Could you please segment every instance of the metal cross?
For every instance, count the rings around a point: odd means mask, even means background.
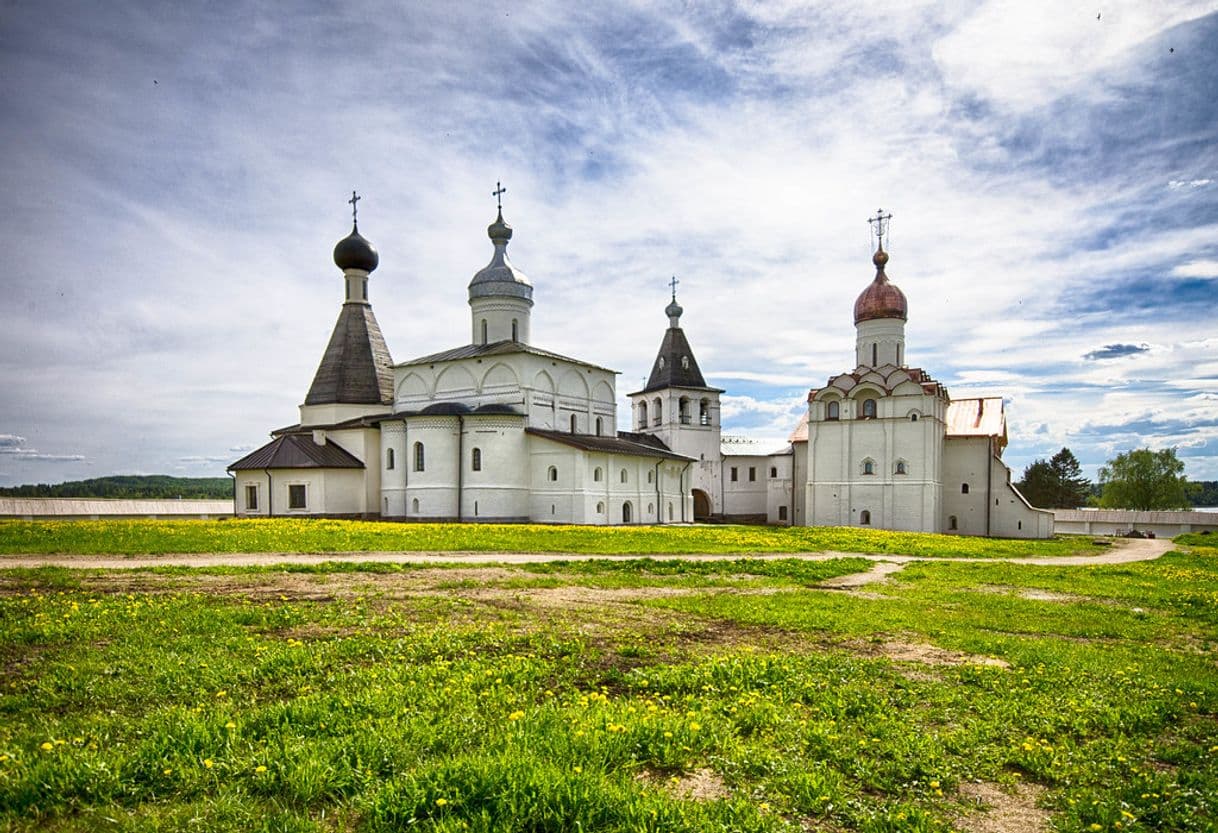
[[[347,202],[352,205],[353,219],[353,224],[357,223],[357,202],[362,198],[358,196],[355,190],[352,190],[352,198]]]
[[[889,223],[893,216],[891,213],[885,214],[882,209],[877,209],[876,217],[868,218],[868,223],[871,224],[877,236],[879,248],[883,249],[883,240],[884,236],[887,232]]]
[[[497,199],[497,207],[501,212],[502,206],[501,199],[501,195],[506,192],[506,189],[502,187],[501,183],[497,180],[497,189],[491,193],[494,197],[495,195]]]
[[[674,302],[675,300],[676,287],[679,283],[679,281],[674,275],[669,283],[672,291],[672,298]]]

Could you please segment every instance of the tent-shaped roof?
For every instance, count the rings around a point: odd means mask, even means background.
[[[343,305],[330,340],[305,400],[305,405],[342,404],[390,404],[393,399],[393,362],[370,304],[348,302]]]

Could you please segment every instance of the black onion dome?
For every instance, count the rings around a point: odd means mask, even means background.
[[[333,258],[336,265],[343,270],[356,269],[371,273],[379,265],[379,254],[372,244],[358,233],[357,227],[353,226],[351,234],[337,243],[334,249]]]

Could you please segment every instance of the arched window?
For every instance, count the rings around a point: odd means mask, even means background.
[[[596,505],[596,511],[599,515],[604,513],[604,503],[599,501]]]
[[[911,413],[910,416],[910,421],[913,422],[917,422],[920,416],[916,413]]]
[[[898,460],[895,466],[895,474],[903,475],[907,474],[907,463],[903,460]]]
[[[688,370],[690,365],[690,361],[688,356],[682,356],[681,364],[683,370]]]
[[[949,530],[958,530],[958,521],[957,516],[953,515],[949,517],[948,522],[948,526]]]
[[[628,501],[623,504],[622,517],[623,523],[628,524],[632,522],[632,504]]]
[[[648,410],[646,401],[640,401],[638,409],[639,418],[638,419],[638,426],[645,429],[648,425]]]
[[[875,399],[868,398],[863,401],[862,416],[865,419],[871,419],[876,417],[877,410],[876,401]]]
[[[576,414],[571,414],[570,419],[570,433],[574,434],[577,433],[578,425],[578,420]]]
[[[660,425],[662,422],[662,400],[657,396],[653,401],[653,416],[652,414],[653,425]]]
[[[414,498],[412,501],[411,508],[412,514],[418,514],[419,512],[420,506],[418,498]]]
[[[597,417],[595,423],[595,432],[597,436],[601,436],[603,432],[603,421],[601,417]]]
[[[549,466],[547,473],[547,479],[552,482],[556,482],[558,479],[558,469],[554,466]]]
[[[420,442],[416,442],[414,445],[414,470],[417,472],[421,472],[425,471],[425,454],[424,445]]]
[[[873,343],[872,348],[872,367],[878,366],[878,345],[875,343]]]
[[[471,466],[473,471],[482,471],[482,454],[481,449],[476,447],[472,449],[471,458]]]
[[[681,424],[690,424],[691,418],[689,411],[689,398],[684,396],[679,399],[679,420]]]
[[[826,413],[826,420],[839,420],[840,416],[840,403],[836,400],[830,400],[827,404]]]
[[[649,503],[647,507],[647,513],[649,517],[654,511],[654,504],[650,503]]]
[[[517,319],[513,319],[511,327],[512,337],[513,342],[519,341],[518,334],[518,323]]]
[[[628,473],[627,469],[623,468],[620,472],[620,483],[628,483]]]
[[[863,461],[862,466],[862,475],[875,475],[875,462],[869,458]]]
[[[474,501],[474,515],[477,516],[479,515],[479,503],[478,501]]]
[[[860,514],[860,525],[871,525],[871,514],[869,510],[863,510]]]
[[[647,476],[647,481],[649,484],[653,482],[654,471],[648,469]]]
[[[391,470],[395,468],[395,452],[393,448],[389,448],[386,453],[386,469]]]
[[[488,325],[486,320],[482,318],[481,323],[481,341],[484,345],[488,343]]]
[[[602,479],[602,469],[599,467],[595,467],[593,474],[593,480],[596,482],[600,482]]]
[[[969,483],[962,483],[961,488],[961,494],[969,494]]]
[[[667,516],[669,521],[673,521],[673,507],[672,503],[668,503],[667,508]]]
[[[778,473],[777,467],[771,467],[769,476],[773,479],[778,477]]]

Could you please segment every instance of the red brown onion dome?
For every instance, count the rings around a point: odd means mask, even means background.
[[[903,292],[888,280],[884,270],[889,257],[883,249],[878,249],[872,258],[876,268],[875,280],[858,296],[854,306],[854,321],[855,325],[867,320],[894,318],[907,321],[908,304]]]

